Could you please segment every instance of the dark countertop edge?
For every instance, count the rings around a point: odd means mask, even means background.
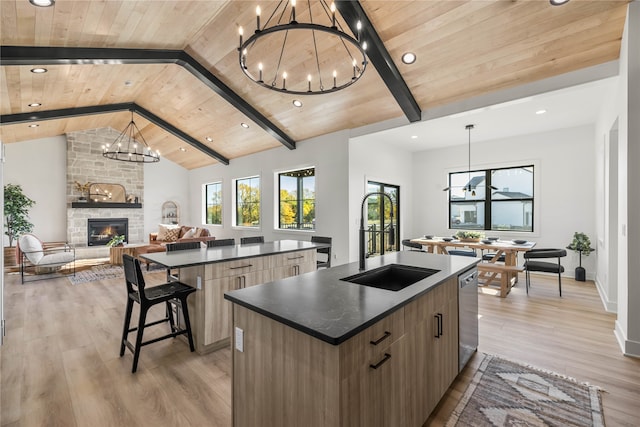
[[[260,308],[225,293],[224,298],[230,301],[295,329],[328,343],[332,345],[338,345],[346,341],[360,332],[391,314],[404,306],[428,293],[448,280],[453,276],[457,276],[466,271],[477,266],[481,259],[461,269],[451,272],[451,275],[433,284],[424,290],[405,299],[389,309],[366,321],[342,335],[338,337],[332,337],[321,333],[315,330],[277,315],[269,311]]]
[[[204,265],[250,258],[257,258],[293,252],[309,250],[317,250],[318,248],[329,247],[329,244],[319,243],[314,242],[312,247],[304,248],[295,248],[275,251],[268,253],[253,254],[231,257],[214,260],[201,261],[177,265],[166,265],[153,258],[154,253],[140,254],[140,257],[144,259],[167,267],[176,268],[184,268]],[[171,253],[159,252],[154,254],[162,254],[167,256],[183,254],[187,253],[189,251],[179,251]],[[213,247],[211,248],[201,248],[197,250],[218,250],[216,249],[224,250],[226,247]],[[255,244],[246,244],[243,246],[249,246]],[[254,245],[261,245],[259,243]]]

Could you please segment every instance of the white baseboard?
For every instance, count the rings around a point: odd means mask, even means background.
[[[624,355],[631,357],[640,358],[640,342],[629,340],[627,338],[618,321],[616,319],[615,325],[614,334],[617,340]]]
[[[604,287],[596,277],[594,281],[599,295],[606,311],[612,313],[617,313],[617,301],[612,301],[608,299],[608,296],[604,290]]]

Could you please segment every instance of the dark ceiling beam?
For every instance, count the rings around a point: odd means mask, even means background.
[[[0,116],[0,123],[4,125],[24,123],[39,121],[62,119],[89,115],[102,114],[123,111],[133,111],[146,119],[152,123],[184,141],[196,149],[226,165],[229,165],[229,159],[170,124],[154,114],[134,103],[120,103],[114,104],[60,109]]]
[[[360,39],[367,42],[367,48],[366,52],[369,59],[389,89],[410,122],[416,122],[421,120],[421,111],[419,106],[401,75],[392,58],[368,17],[362,7],[359,1],[345,0],[336,0],[335,3],[337,9],[349,26],[353,34],[359,34],[356,26],[358,21],[362,23],[361,35]]]
[[[192,57],[182,50],[128,49],[56,47],[1,46],[0,51],[0,61],[2,65],[32,66],[37,65],[100,64],[176,64],[181,66],[197,78],[208,87],[245,115],[273,137],[289,149],[296,149],[296,142],[285,133]]]

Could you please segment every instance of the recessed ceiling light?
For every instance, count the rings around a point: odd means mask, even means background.
[[[568,3],[569,0],[550,0],[550,4],[553,6],[559,6]]]
[[[29,0],[30,3],[35,6],[42,7],[46,7],[53,6],[53,5],[55,2],[55,0]]]
[[[417,58],[415,54],[411,52],[407,52],[402,55],[402,62],[406,64],[413,64],[416,60]]]
[[[302,107],[303,103],[299,100],[293,100],[293,102],[292,102],[294,106],[299,108]]]
[[[411,139],[416,139],[419,137],[417,135],[413,135],[412,134]]]
[[[35,74],[42,73],[46,73],[48,70],[45,68],[39,67],[29,70],[33,73],[37,73]]]
[[[30,107],[37,107],[41,106],[41,103],[31,103],[27,105]]]
[[[241,126],[246,129],[250,128],[249,127],[249,125],[243,122],[242,124],[241,122]]]
[[[213,137],[212,139],[210,136],[206,136],[208,137],[205,137],[206,141],[211,142],[213,141]]]
[[[545,109],[541,109],[535,112],[537,113],[535,114],[540,115],[544,114],[548,111]]]
[[[30,129],[31,128],[35,128],[39,126],[39,124],[29,124]]]
[[[185,152],[188,150],[184,147],[180,147],[179,150],[183,152]]]

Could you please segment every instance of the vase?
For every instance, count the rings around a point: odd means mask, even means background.
[[[462,242],[472,243],[476,243],[480,242],[481,239],[479,238],[459,238],[459,241]]]

